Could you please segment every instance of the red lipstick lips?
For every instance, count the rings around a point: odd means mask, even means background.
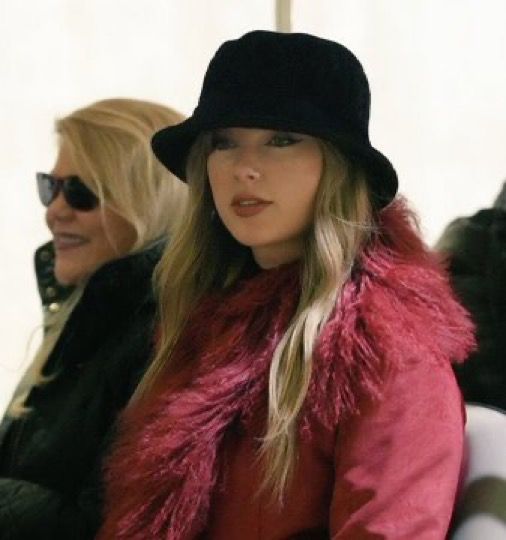
[[[233,198],[231,205],[233,209],[235,214],[240,217],[251,217],[256,215],[260,213],[272,203],[270,202],[254,196],[244,195],[238,195]]]

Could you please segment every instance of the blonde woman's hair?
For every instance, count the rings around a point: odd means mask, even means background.
[[[185,118],[174,110],[156,103],[131,99],[107,99],[78,110],[56,121],[56,131],[60,140],[60,147],[65,147],[78,175],[98,195],[102,208],[106,205],[120,215],[135,228],[137,239],[130,251],[138,251],[172,230],[183,212],[187,189],[185,184],[180,181],[158,162],[151,149],[150,141],[152,134],[163,127],[180,123]]]
[[[259,456],[264,467],[264,482],[260,489],[267,489],[280,501],[293,472],[297,454],[298,418],[306,396],[311,375],[313,348],[323,326],[336,306],[343,286],[349,277],[358,254],[374,230],[374,218],[365,176],[359,168],[353,165],[331,144],[320,141],[323,158],[323,170],[315,202],[314,221],[305,236],[301,270],[301,296],[295,315],[275,351],[270,368],[268,417],[266,431]],[[162,371],[175,370],[181,367],[171,365],[171,353],[195,304],[200,297],[213,289],[226,287],[234,282],[251,256],[251,251],[234,240],[218,219],[213,219],[213,205],[207,175],[206,161],[210,150],[209,135],[203,135],[194,144],[188,160],[187,175],[190,191],[187,217],[164,254],[155,272],[158,289],[162,327],[157,355],[138,388],[135,398],[141,397],[151,388]]]
[[[77,110],[55,122],[60,149],[64,148],[81,180],[98,196],[101,209],[108,207],[124,218],[136,231],[136,240],[128,253],[140,251],[159,239],[171,234],[178,221],[182,218],[187,196],[187,186],[160,164],[151,150],[150,141],[153,134],[161,128],[179,123],[184,120],[183,116],[173,109],[153,102],[120,98],[103,100]],[[44,382],[42,370],[62,331],[68,318],[81,297],[85,284],[79,284],[67,300],[62,303],[57,313],[46,313],[44,325],[44,337],[41,345],[17,389],[9,411],[11,415],[18,416],[28,410],[23,404],[31,387]],[[109,238],[113,246],[115,238]],[[107,221],[105,227],[107,233]]]

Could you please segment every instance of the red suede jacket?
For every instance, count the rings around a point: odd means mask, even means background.
[[[257,463],[258,440],[253,433],[245,433],[236,429],[225,443],[222,476],[211,503],[211,511],[206,533],[201,537],[216,540],[267,540],[322,539],[371,540],[376,539],[401,540],[443,540],[449,527],[462,458],[463,438],[463,418],[460,394],[450,368],[420,364],[389,378],[383,399],[374,405],[369,405],[363,414],[341,423],[337,432],[321,430],[311,442],[302,443],[294,482],[288,491],[284,508],[275,509],[266,495],[258,497],[256,492],[261,480],[261,471]]]

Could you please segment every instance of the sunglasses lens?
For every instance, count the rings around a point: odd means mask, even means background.
[[[87,211],[91,210],[98,206],[99,201],[96,195],[76,176],[71,176],[64,179],[58,179],[49,174],[43,173],[37,173],[36,176],[39,197],[41,202],[44,206],[48,207],[57,196],[61,188],[67,204],[76,210]]]
[[[49,175],[42,173],[37,173],[36,176],[38,192],[41,203],[46,207],[53,201],[56,195],[57,191],[57,184],[53,178]]]
[[[77,176],[73,176],[64,181],[62,189],[67,203],[72,207],[77,210],[85,211],[94,209],[98,204],[98,198]]]

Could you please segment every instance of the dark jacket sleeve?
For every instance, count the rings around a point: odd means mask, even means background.
[[[129,351],[122,352],[119,357],[117,370],[109,370],[102,387],[96,389],[96,393],[103,397],[98,405],[89,400],[88,411],[92,419],[92,426],[98,425],[98,416],[102,411],[102,417],[107,418],[104,422],[108,427],[103,435],[89,432],[88,436],[99,437],[98,447],[94,453],[94,461],[81,481],[77,491],[70,493],[56,487],[51,489],[49,481],[44,485],[22,479],[5,476],[0,479],[0,540],[90,540],[94,538],[102,520],[102,475],[103,459],[108,452],[115,435],[115,422],[109,423],[111,417],[115,418],[128,401],[144,371],[147,360],[150,356],[151,344],[151,325],[147,324],[141,331],[131,332],[125,344]],[[73,441],[75,446],[83,445],[86,441]],[[54,455],[55,460],[66,458],[62,455]],[[91,395],[93,390],[87,389],[86,394]],[[68,422],[75,422],[76,418],[69,418]],[[69,471],[70,476],[76,471]],[[37,444],[34,439],[31,444]]]
[[[0,478],[0,540],[39,539],[64,540],[71,539],[76,540],[92,539],[99,525],[98,521],[100,502],[100,495],[98,490],[94,487],[85,488],[75,501],[60,493],[43,486],[19,479]]]
[[[449,225],[435,247],[447,256],[453,286],[462,302],[470,312],[477,327],[478,349],[464,364],[456,367],[456,373],[466,401],[479,402],[502,408],[506,408],[506,373],[505,364],[506,334],[504,330],[506,323],[506,212],[499,209],[492,208],[480,211],[470,218],[460,218]]]
[[[363,414],[346,421],[339,432],[336,454],[336,480],[331,509],[331,539],[378,540],[441,540],[446,537],[454,504],[463,455],[463,410],[461,398],[451,367],[420,364],[391,376],[382,401],[368,407]]]

